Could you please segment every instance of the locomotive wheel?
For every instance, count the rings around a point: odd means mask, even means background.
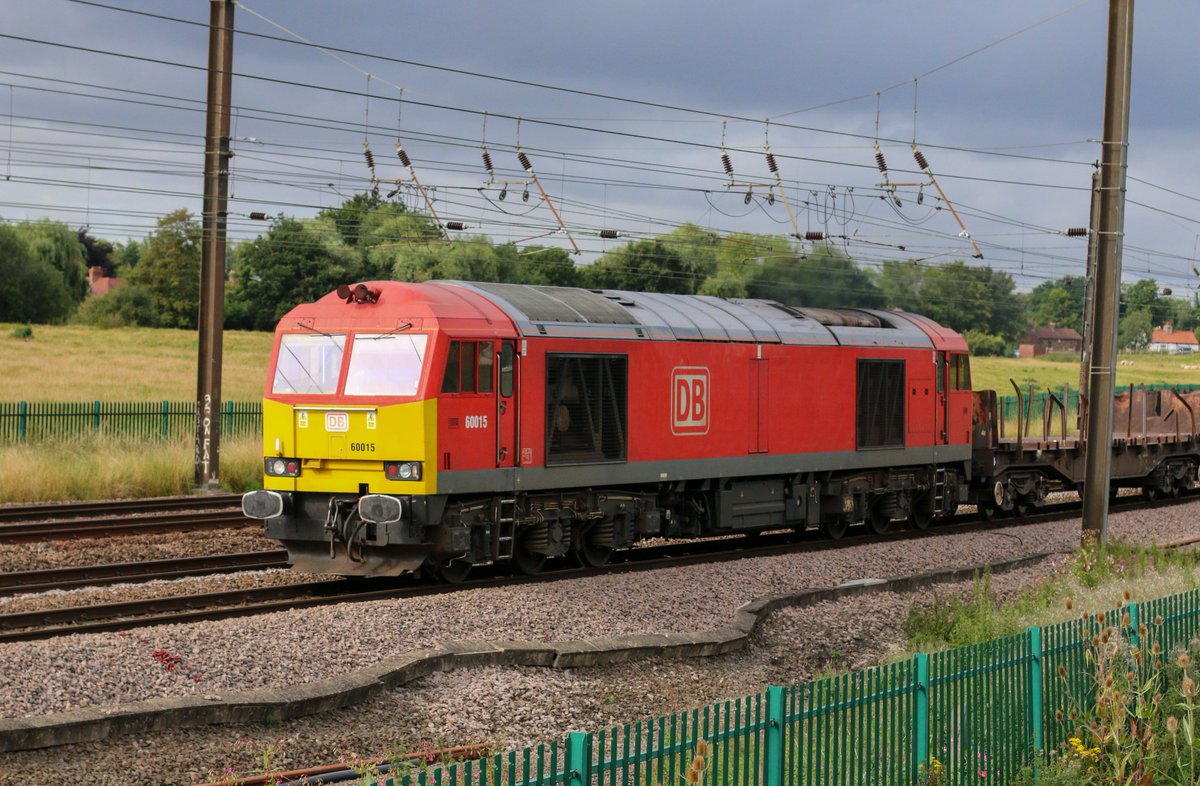
[[[876,534],[882,535],[887,533],[891,527],[891,515],[894,510],[894,505],[889,505],[882,500],[870,507],[867,518],[867,523],[871,531]]]
[[[911,525],[916,529],[922,531],[929,529],[932,523],[933,519],[930,500],[928,495],[922,494],[915,499],[911,504],[908,518]]]
[[[547,561],[547,554],[536,552],[529,549],[522,540],[517,545],[512,558],[513,565],[520,573],[530,576],[539,574],[543,569]]]
[[[585,531],[578,545],[576,553],[580,562],[587,567],[600,567],[608,563],[614,554],[613,538],[615,523],[611,521],[599,521]]]
[[[442,582],[450,584],[460,584],[467,578],[473,565],[466,558],[442,562],[431,566],[430,571],[434,578]]]
[[[601,567],[609,562],[614,552],[613,546],[596,542],[589,538],[580,545],[577,553],[581,562],[587,567]]]
[[[831,540],[839,540],[844,536],[848,528],[849,523],[839,518],[826,521],[822,521],[819,527],[821,534],[825,537]]]

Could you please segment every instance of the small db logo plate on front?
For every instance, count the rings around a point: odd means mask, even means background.
[[[326,412],[325,417],[325,424],[327,432],[346,432],[349,428],[349,415],[345,412]]]
[[[676,367],[672,372],[672,432],[677,435],[700,435],[707,434],[709,430],[709,370],[705,367]]]

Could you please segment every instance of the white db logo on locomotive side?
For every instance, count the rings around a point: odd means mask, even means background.
[[[672,370],[671,384],[672,388],[672,432],[677,435],[700,435],[707,434],[709,430],[709,370],[705,367],[677,367]]]

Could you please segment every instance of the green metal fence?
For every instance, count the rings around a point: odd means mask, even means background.
[[[149,439],[170,439],[194,433],[196,402],[27,402],[0,402],[0,444],[10,444],[68,439],[93,434]],[[221,431],[227,435],[261,432],[262,402],[228,402],[221,405]]]
[[[1102,624],[1094,617],[1029,629],[1017,635],[786,687],[773,686],[758,694],[596,732],[571,732],[563,741],[447,766],[431,766],[407,772],[384,781],[393,786],[668,786],[696,783],[708,786],[827,786],[924,783],[935,758],[944,783],[996,786],[1010,782],[1024,768],[1037,766],[1072,733],[1069,709],[1086,705],[1093,696],[1086,652]],[[1200,589],[1109,612],[1104,617],[1136,645],[1141,622],[1167,654],[1190,643],[1200,627]],[[694,780],[689,770],[701,744],[707,747],[703,776]]]

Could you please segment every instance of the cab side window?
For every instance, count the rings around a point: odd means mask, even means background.
[[[450,342],[442,388],[442,393],[489,393],[493,391],[494,357],[494,347],[491,341],[456,341]]]

